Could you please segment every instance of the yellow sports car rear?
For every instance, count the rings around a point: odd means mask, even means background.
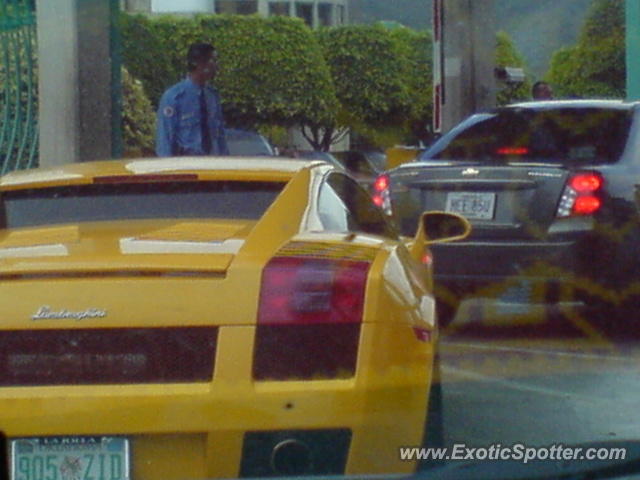
[[[321,162],[305,163],[292,160],[183,158],[89,163],[12,173],[0,179],[3,219],[0,242],[0,428],[8,440],[12,480],[225,478],[296,474],[411,473],[416,464],[399,460],[398,447],[422,443],[437,337],[429,269],[419,261],[423,253],[417,237],[411,250],[399,239],[363,190],[351,178]]]

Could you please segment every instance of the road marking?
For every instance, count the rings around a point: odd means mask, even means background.
[[[514,390],[527,391],[552,396],[567,398],[571,396],[571,394],[566,392],[563,393],[556,390],[528,385],[515,381],[474,372],[445,365],[442,365],[443,373],[451,373],[474,380],[478,380],[483,382],[497,384]],[[446,384],[446,380],[441,383]]]
[[[474,372],[445,365],[442,365],[443,373],[445,377],[449,374],[457,375],[485,383],[497,385],[514,390],[529,392],[537,394],[563,398],[568,400],[584,402],[590,404],[602,404],[603,408],[610,408],[613,403],[612,398],[589,394],[589,395],[569,391],[565,391],[527,384],[514,380],[501,378]],[[619,408],[622,403],[627,403],[631,406],[637,405],[637,398],[632,396],[628,398],[616,398],[615,403]],[[445,379],[442,383],[445,387],[448,383],[452,386],[456,382],[449,382]]]
[[[637,356],[630,356],[624,357],[605,354],[592,354],[566,351],[511,347],[494,345],[483,345],[460,342],[454,342],[442,340],[442,346],[448,346],[461,347],[480,350],[497,351],[513,353],[519,353],[550,356],[548,355],[580,358],[584,359],[607,360],[611,360],[620,362],[637,364]]]

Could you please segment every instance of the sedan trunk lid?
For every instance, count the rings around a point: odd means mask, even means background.
[[[543,238],[555,217],[560,199],[569,174],[568,170],[557,165],[533,164],[497,164],[430,162],[423,162],[416,166],[399,171],[392,179],[392,195],[403,233],[410,234],[415,227],[416,212],[438,210],[461,214],[469,219],[473,226],[473,238]]]

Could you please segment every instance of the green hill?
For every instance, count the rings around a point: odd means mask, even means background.
[[[548,68],[552,53],[560,47],[575,43],[580,28],[583,22],[591,0],[495,0],[496,29],[507,31],[526,59],[531,72],[537,77],[542,77]],[[370,23],[382,20],[394,20],[416,29],[431,28],[432,0],[351,0],[351,17],[354,23]],[[484,0],[473,0],[480,6]]]

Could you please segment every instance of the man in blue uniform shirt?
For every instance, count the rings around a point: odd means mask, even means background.
[[[217,73],[216,51],[212,45],[205,43],[197,43],[190,46],[187,54],[188,72],[187,78],[167,90],[162,96],[157,113],[156,152],[159,157],[180,156],[225,155],[229,154],[224,132],[224,124],[220,99],[216,90],[207,84]]]

